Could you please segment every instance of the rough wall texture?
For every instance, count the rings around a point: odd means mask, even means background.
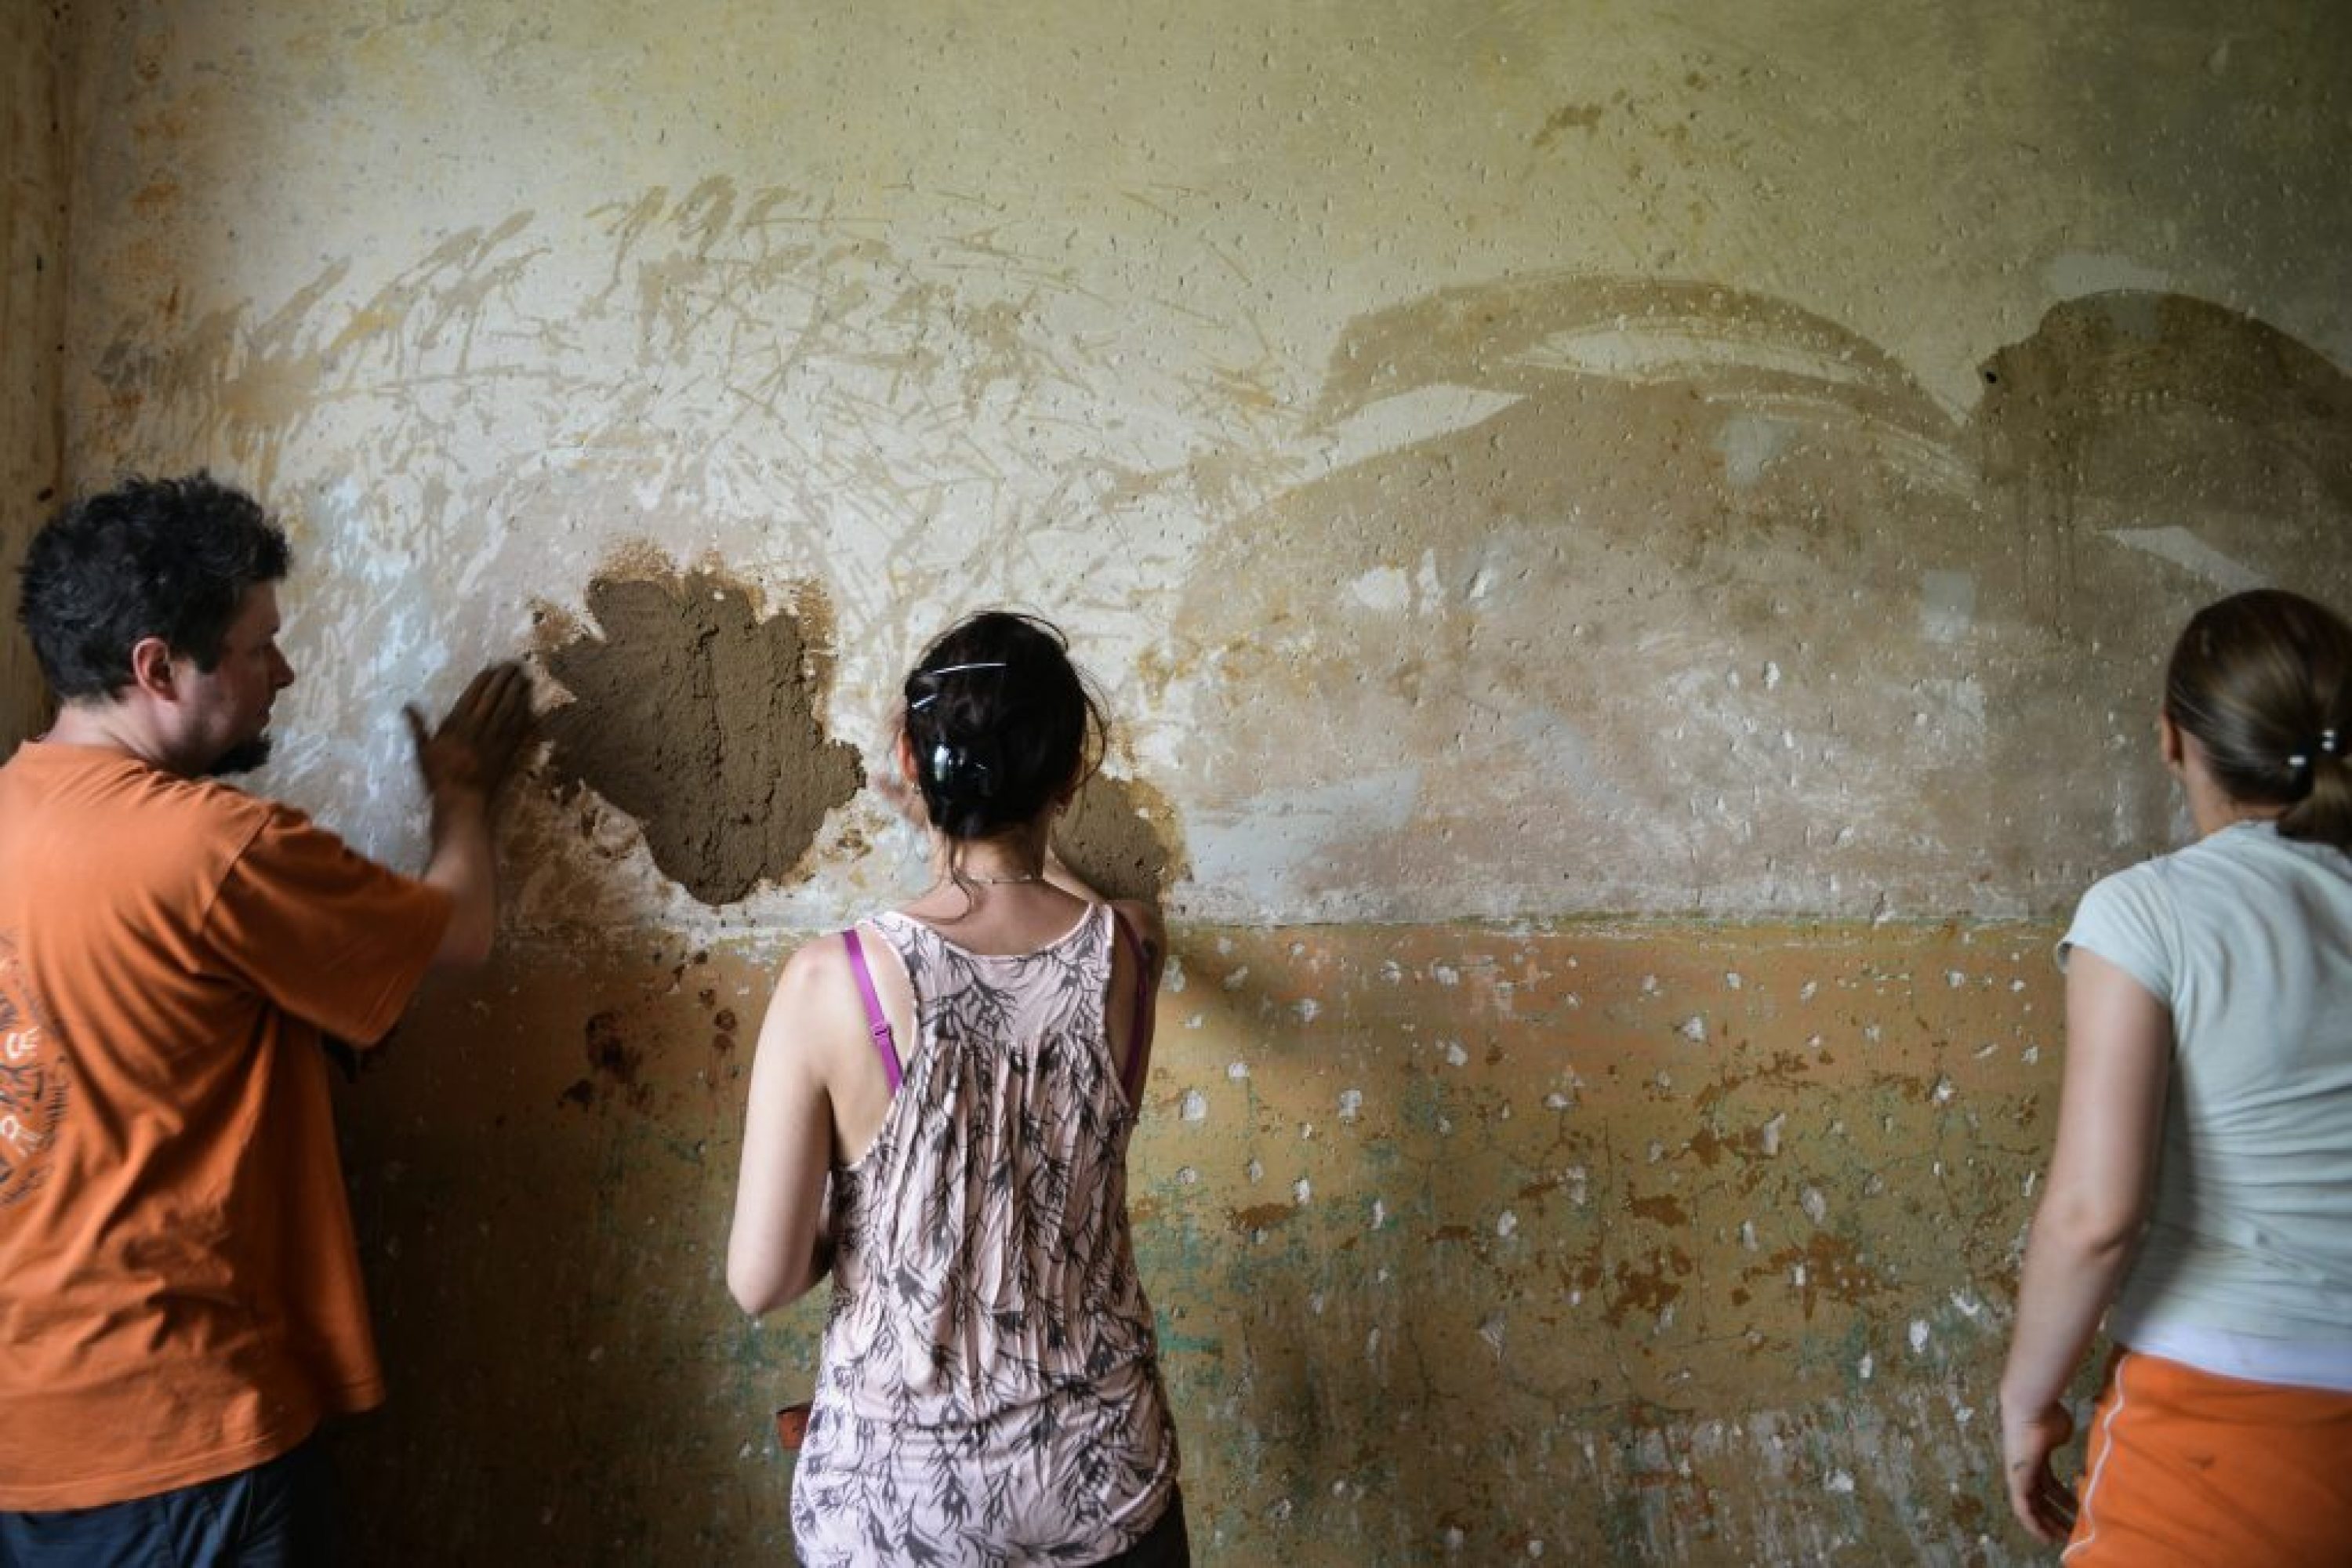
[[[275,787],[394,858],[420,841],[395,708],[496,654],[533,653],[560,718],[547,766],[511,814],[509,951],[491,977],[435,995],[350,1102],[354,1178],[398,1395],[350,1442],[380,1560],[750,1560],[778,1542],[782,1473],[760,1414],[805,1383],[814,1308],[747,1329],[718,1281],[743,1063],[781,951],[907,889],[916,848],[855,781],[919,640],[980,602],[1034,605],[1066,623],[1122,723],[1074,847],[1121,887],[1165,889],[1183,963],[1137,1171],[1146,1251],[1210,1561],[2021,1561],[1989,1475],[1986,1402],[2056,1065],[2050,925],[2095,873],[2159,847],[2177,825],[2147,746],[2158,652],[2197,602],[2268,578],[2352,603],[2350,110],[2320,63],[2352,58],[2352,11],[2316,3],[1844,4],[861,6],[791,16],[730,0],[635,5],[208,1],[74,11],[68,479],[211,464],[282,508],[300,551]]]
[[[2054,1122],[2058,997],[2047,926],[1576,925],[1183,928],[1137,1153],[1133,1211],[1185,1447],[1186,1489],[1202,1562],[1233,1563],[2027,1562],[2000,1496],[1990,1403],[2032,1179]],[[743,1074],[771,970],[744,951],[657,942],[518,957],[505,984],[432,997],[352,1091],[349,1152],[396,1400],[351,1433],[346,1459],[375,1561],[688,1563],[773,1560],[788,1547],[782,1476],[764,1414],[810,1388],[821,1300],[750,1327],[725,1299],[721,1266]]]
[[[44,0],[23,0],[0,7],[0,557],[13,564],[57,496],[60,473],[68,167],[59,95],[64,65],[58,8]],[[0,753],[11,749],[43,721],[43,682],[16,621],[13,574],[0,620]]]

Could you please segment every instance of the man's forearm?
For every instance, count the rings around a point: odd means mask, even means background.
[[[422,879],[451,895],[454,907],[434,962],[436,966],[467,967],[484,963],[491,951],[498,917],[495,854],[488,804],[477,789],[455,788],[435,793],[432,820],[432,850]]]

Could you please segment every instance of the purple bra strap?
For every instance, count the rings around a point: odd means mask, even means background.
[[[1139,1073],[1147,1059],[1154,1026],[1153,987],[1148,981],[1149,966],[1143,942],[1115,910],[1113,922],[1121,937],[1126,940],[1136,965],[1138,989],[1127,1064],[1121,1079],[1127,1100],[1132,1106],[1141,1087]]]
[[[878,998],[857,932],[853,926],[843,932],[845,948],[859,987],[869,1025],[869,1032],[887,1075],[893,1096],[898,1091],[903,1077],[893,1034]]]

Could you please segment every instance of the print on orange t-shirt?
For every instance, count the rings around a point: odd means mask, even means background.
[[[69,1077],[55,1050],[45,1008],[33,990],[10,933],[0,930],[0,1210],[16,1204],[38,1187],[49,1166],[40,1157],[49,1146],[69,1097]]]

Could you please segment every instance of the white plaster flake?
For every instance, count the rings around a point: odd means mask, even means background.
[[[1956,643],[1966,637],[1975,625],[1977,588],[1974,574],[1960,571],[1933,570],[1922,574],[1920,595],[1920,635],[1927,641],[1938,644]]]
[[[2121,254],[2070,251],[2053,256],[2043,268],[2043,280],[2050,292],[2061,300],[2105,293],[2138,290],[2164,292],[2173,289],[2171,274]]]
[[[1792,444],[1801,429],[1792,420],[1745,411],[1727,416],[1717,434],[1715,444],[1729,483],[1739,489],[1755,486],[1771,466]]]
[[[1349,596],[1360,605],[1379,614],[1402,615],[1412,607],[1412,582],[1402,570],[1382,565],[1363,573],[1349,584]]]

